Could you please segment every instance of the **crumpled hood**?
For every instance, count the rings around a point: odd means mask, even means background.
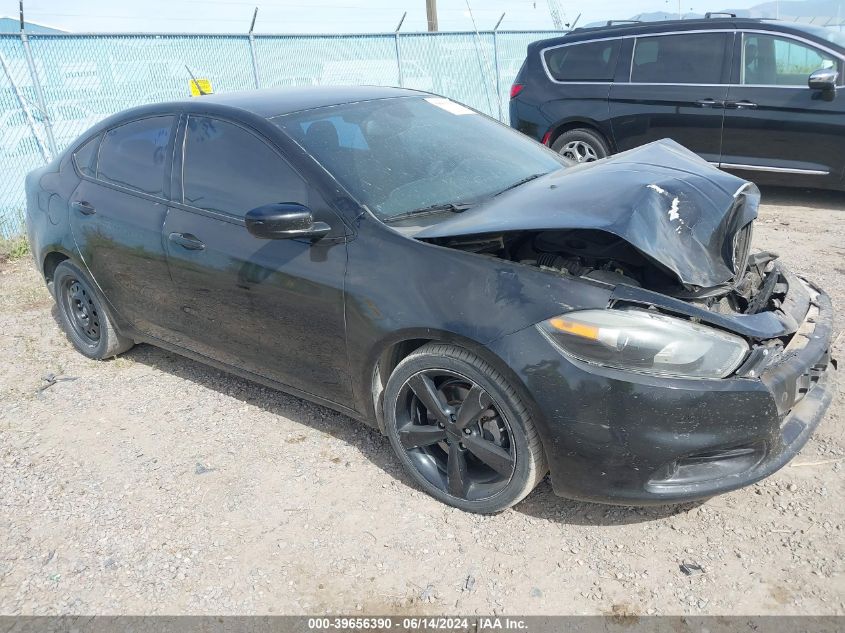
[[[645,255],[674,273],[685,285],[708,288],[729,282],[734,276],[734,236],[757,216],[759,192],[753,184],[719,170],[672,140],[661,140],[596,162],[569,167],[532,181],[473,208],[428,227],[413,236],[418,239],[429,239],[530,230],[590,229],[606,231],[625,240]]]

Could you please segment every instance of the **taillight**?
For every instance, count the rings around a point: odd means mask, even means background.
[[[524,88],[524,84],[514,83],[510,89],[510,99],[514,98],[521,93]]]
[[[542,138],[541,143],[548,146],[551,135],[551,130],[550,130],[546,132]]]

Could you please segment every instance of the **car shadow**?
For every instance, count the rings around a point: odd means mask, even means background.
[[[596,526],[617,526],[649,522],[687,513],[700,507],[705,501],[699,501],[681,504],[668,504],[653,506],[620,506],[578,501],[557,497],[554,492],[547,476],[528,497],[513,509],[533,518],[570,525]]]
[[[169,351],[147,344],[138,344],[121,356],[126,359],[175,376],[205,389],[214,391],[247,405],[251,405],[277,416],[290,420],[331,436],[357,448],[361,454],[389,475],[409,485],[413,485],[394,458],[387,440],[380,432],[348,416],[318,404],[296,397]],[[280,433],[279,442],[283,441]]]
[[[163,371],[196,385],[232,398],[329,435],[357,448],[362,455],[387,474],[412,489],[418,490],[411,478],[405,473],[392,451],[388,440],[378,431],[357,420],[329,408],[265,386],[153,345],[139,344],[126,352],[121,357],[157,370]],[[570,525],[601,526],[625,525],[648,522],[688,512],[700,506],[702,502],[684,504],[641,507],[631,506],[613,506],[561,498],[555,495],[547,476],[527,498],[510,510],[536,518]],[[57,307],[54,303],[50,313],[58,328],[62,329]]]
[[[845,211],[845,192],[841,191],[803,188],[772,186],[760,185],[762,204],[771,205],[805,207],[822,211]]]
[[[387,439],[376,430],[356,420],[327,408],[269,388],[190,359],[150,345],[138,345],[123,355],[128,359],[166,372],[204,388],[217,392],[327,434],[357,448],[362,455],[387,474],[412,489],[418,489],[396,459]],[[679,506],[637,507],[612,506],[568,500],[555,496],[548,481],[544,480],[531,495],[512,510],[540,519],[576,525],[620,525],[652,521],[688,511],[699,504],[687,504]]]

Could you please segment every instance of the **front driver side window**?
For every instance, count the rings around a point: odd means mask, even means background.
[[[807,86],[809,75],[822,68],[837,68],[837,63],[833,56],[791,39],[758,34],[745,34],[743,43],[742,76],[742,83],[746,85],[790,86]]]
[[[190,116],[187,123],[183,172],[183,203],[211,211],[242,217],[250,210],[263,205],[280,202],[296,202],[308,205],[308,191],[304,181],[274,149],[258,136],[237,124],[203,116]]]

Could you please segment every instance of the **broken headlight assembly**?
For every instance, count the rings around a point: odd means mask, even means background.
[[[575,311],[542,322],[536,325],[553,345],[569,356],[586,362],[614,368],[664,376],[722,379],[734,372],[744,360],[749,350],[748,344],[741,337],[682,319],[639,309],[621,310],[608,309]]]

